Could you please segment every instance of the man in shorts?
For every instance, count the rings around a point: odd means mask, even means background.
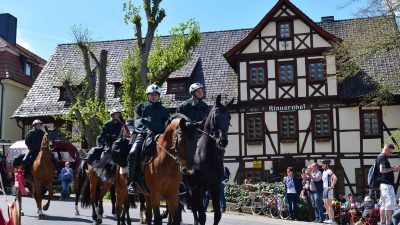
[[[391,167],[390,163],[388,159],[393,153],[395,147],[391,144],[385,144],[383,148],[381,153],[377,156],[377,165],[379,165],[380,177],[380,194],[381,192],[380,201],[381,208],[380,213],[380,217],[381,225],[391,225],[391,219],[393,212],[396,208],[396,195],[394,191],[394,173],[400,170],[400,166]]]
[[[329,167],[330,167],[331,160],[329,159],[325,159],[321,161],[323,172],[322,176],[323,184],[323,200],[324,204],[328,217],[324,222],[329,224],[334,223],[333,219],[334,217],[334,213],[332,205],[332,201],[334,197],[334,189],[337,179],[336,175],[333,172]]]

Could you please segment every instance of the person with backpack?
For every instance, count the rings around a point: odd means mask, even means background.
[[[333,172],[329,167],[330,167],[331,160],[327,159],[325,159],[321,161],[323,171],[322,175],[323,187],[323,201],[329,218],[325,221],[323,222],[330,224],[335,222],[333,220],[334,216],[334,212],[332,204],[332,202],[334,198],[334,189],[337,179],[336,175]]]
[[[297,220],[298,216],[297,211],[298,213],[298,198],[300,194],[302,188],[301,185],[301,181],[295,176],[293,167],[288,167],[287,170],[287,176],[284,177],[285,192],[287,203],[288,203],[289,217],[290,220]]]
[[[395,148],[393,144],[385,144],[381,152],[378,156],[376,161],[376,165],[379,165],[379,174],[380,172],[379,181],[380,183],[379,187],[381,195],[379,201],[381,205],[380,210],[380,225],[390,225],[391,223],[393,211],[396,209],[396,195],[394,191],[394,172],[399,172],[400,168],[399,166],[391,167],[390,163],[388,159],[393,153]]]
[[[322,198],[323,196],[323,185],[322,176],[323,174],[318,164],[314,163],[310,165],[310,169],[306,171],[306,176],[311,179],[310,180],[309,190],[312,208],[314,209],[315,220],[314,222],[318,223],[322,223],[324,220],[324,214]]]

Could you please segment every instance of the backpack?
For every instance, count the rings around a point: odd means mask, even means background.
[[[379,188],[380,182],[379,171],[377,165],[376,167],[377,162],[375,162],[375,164],[371,166],[369,170],[367,179],[368,183],[368,186],[371,188]]]

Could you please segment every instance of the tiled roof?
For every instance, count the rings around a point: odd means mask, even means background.
[[[190,83],[199,82],[205,86],[205,100],[207,104],[212,105],[215,98],[218,94],[223,94],[226,100],[238,96],[238,90],[237,75],[222,55],[234,46],[250,33],[251,29],[234,30],[211,32],[205,32],[201,34],[201,41],[199,45],[193,53],[192,57],[184,67],[177,71],[171,74],[171,78],[190,77]],[[58,115],[66,113],[68,109],[64,101],[58,101],[59,97],[59,90],[55,86],[61,86],[60,78],[64,71],[71,70],[78,74],[84,74],[82,63],[81,55],[77,48],[74,44],[62,44],[57,47],[55,51],[37,79],[21,105],[15,112],[13,117],[32,117],[41,116]],[[114,97],[114,87],[111,83],[121,81],[122,75],[119,64],[127,56],[126,52],[131,48],[134,40],[117,40],[113,41],[92,42],[93,46],[97,54],[103,49],[108,50],[108,55],[107,78],[108,82],[107,89],[107,97],[109,105],[112,106],[119,104],[119,99]],[[367,62],[365,66],[365,71],[370,77],[387,70],[392,72],[394,67],[400,72],[399,61],[399,51],[388,52],[375,55],[372,59]],[[344,39],[348,38],[347,34],[355,27],[352,26],[359,26],[359,20],[343,20],[317,24],[332,34]],[[183,101],[189,98],[189,93],[167,94],[166,82],[162,87],[162,99],[165,105],[170,108],[176,107]],[[355,84],[359,87],[358,81],[355,81],[347,86],[343,85],[339,89],[342,95],[355,94],[352,90]],[[399,78],[392,73],[388,73],[386,79],[393,80],[397,82]],[[165,44],[169,37],[161,37],[161,41]]]

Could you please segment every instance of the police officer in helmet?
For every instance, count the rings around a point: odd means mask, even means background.
[[[164,132],[165,128],[165,123],[169,117],[169,113],[167,109],[163,106],[160,100],[160,96],[161,92],[160,87],[154,84],[150,84],[146,89],[146,94],[148,100],[136,106],[135,112],[134,123],[134,133],[137,133],[136,137],[133,141],[133,144],[128,156],[128,171],[129,169],[128,178],[128,190],[129,194],[133,194],[136,188],[138,184],[144,193],[144,194],[148,194],[148,192],[140,166],[141,154],[143,143],[148,133],[156,134],[160,134]]]
[[[42,121],[38,119],[35,119],[32,124],[32,128],[27,134],[25,138],[25,143],[27,146],[29,151],[28,152],[23,159],[22,163],[21,165],[23,170],[27,171],[27,166],[30,164],[31,160],[35,158],[39,152],[41,147],[41,143],[44,135],[45,133],[42,129]]]
[[[99,144],[103,146],[105,151],[111,149],[111,147],[113,143],[118,137],[120,133],[123,126],[123,122],[121,120],[121,110],[117,109],[118,108],[113,108],[110,112],[111,119],[104,124],[101,133],[98,138],[99,146]]]

